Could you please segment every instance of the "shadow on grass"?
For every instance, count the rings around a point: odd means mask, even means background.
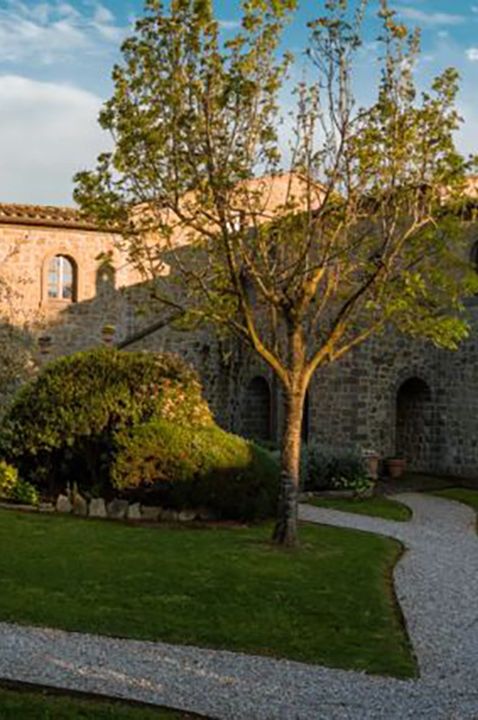
[[[107,698],[103,696],[89,694],[9,681],[0,681],[0,720],[46,720],[50,718],[56,720],[210,720],[204,716],[153,706],[137,702]]]

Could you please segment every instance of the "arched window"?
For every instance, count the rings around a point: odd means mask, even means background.
[[[64,255],[57,255],[49,261],[48,270],[48,298],[54,300],[59,300],[73,302],[76,300],[76,269],[72,260]]]

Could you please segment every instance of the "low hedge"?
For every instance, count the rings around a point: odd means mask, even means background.
[[[237,436],[227,433],[215,425],[195,428],[156,419],[148,423],[119,432],[116,437],[117,450],[112,467],[111,477],[114,487],[133,498],[173,509],[205,507],[213,511],[217,518],[243,520],[261,519],[272,516],[276,510],[278,495],[278,465],[267,451]]]

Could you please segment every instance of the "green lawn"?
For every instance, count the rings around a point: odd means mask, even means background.
[[[443,489],[453,487],[457,485],[457,479],[451,476],[444,476],[428,475],[421,473],[405,473],[403,477],[393,480],[388,479],[386,482],[387,489],[393,492],[432,492],[439,491]]]
[[[406,521],[410,519],[412,514],[409,508],[401,503],[394,501],[383,496],[378,495],[371,498],[363,499],[343,499],[321,498],[315,498],[309,501],[312,505],[342,511],[383,518],[398,521]]]
[[[392,590],[391,574],[402,548],[397,542],[382,537],[329,527],[302,526],[301,531],[302,545],[299,551],[281,551],[269,543],[271,527],[191,529],[181,528],[143,528],[98,521],[83,521],[68,517],[26,514],[0,510],[0,546],[9,550],[0,553],[0,619],[73,630],[237,650],[398,676],[411,676],[416,670]]]
[[[455,488],[450,488],[443,490],[433,492],[434,495],[445,498],[458,501],[470,506],[478,513],[478,490],[457,487]]]
[[[43,692],[26,692],[0,688],[0,720],[193,720],[193,716],[180,712],[129,706],[118,702],[94,701],[53,695]]]

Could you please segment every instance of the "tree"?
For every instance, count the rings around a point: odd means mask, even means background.
[[[135,34],[123,44],[123,62],[113,70],[114,92],[100,116],[101,125],[113,134],[114,150],[100,157],[96,171],[77,175],[76,199],[87,213],[120,229],[132,260],[154,284],[156,297],[167,309],[168,319],[188,323],[211,322],[234,333],[268,364],[281,383],[285,418],[282,446],[282,493],[275,539],[290,546],[296,542],[301,420],[306,390],[314,373],[390,325],[411,336],[427,338],[440,347],[455,348],[467,331],[460,298],[477,288],[461,250],[460,201],[465,185],[466,161],[456,152],[453,136],[461,121],[454,106],[458,83],[457,73],[450,68],[435,80],[429,92],[418,94],[412,73],[419,50],[419,35],[398,23],[386,0],[380,1],[380,32],[376,99],[366,107],[359,106],[354,88],[354,67],[363,47],[362,24],[368,1],[327,0],[325,15],[311,24],[307,76],[294,90],[293,135],[288,152],[282,152],[279,93],[287,86],[291,57],[278,54],[284,29],[296,6],[295,0],[243,0],[241,28],[231,39],[224,42],[209,0],[173,0],[167,10],[159,0],[147,0],[145,16],[137,23]]]

